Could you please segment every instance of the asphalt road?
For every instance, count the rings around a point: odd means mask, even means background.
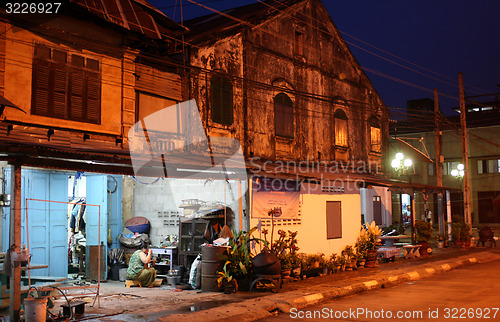
[[[320,321],[324,320],[337,321],[381,321],[385,320],[406,321],[500,321],[500,260],[487,263],[474,265],[451,271],[420,280],[387,288],[359,294],[299,310],[292,308],[290,314],[282,314],[262,321],[307,320],[312,321]]]

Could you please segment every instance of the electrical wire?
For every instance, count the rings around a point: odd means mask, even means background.
[[[359,103],[364,104],[368,104],[370,103],[364,102],[356,102]],[[323,114],[331,115],[331,113],[325,113]],[[198,4],[196,2],[192,1],[194,4]],[[252,66],[249,67],[257,68],[258,67]],[[455,97],[450,96],[451,98],[456,99]],[[325,98],[328,100],[331,98],[329,97]],[[245,79],[243,78],[240,80],[245,81]],[[385,75],[386,77],[390,77],[389,75]],[[417,86],[419,86],[415,84],[413,84],[411,85]],[[121,87],[122,86],[124,85],[120,83]],[[351,103],[354,101],[350,100]],[[419,88],[422,89],[426,89],[424,88]],[[188,45],[192,45],[194,44],[190,44]],[[305,94],[309,94],[311,93],[307,93]],[[118,84],[118,81],[117,83],[114,84]],[[265,84],[265,85],[269,86],[266,84]],[[408,115],[408,113],[405,114]],[[131,86],[133,85],[128,85]],[[314,112],[316,111],[311,111]],[[374,72],[376,72],[375,70]],[[375,106],[374,108],[376,108]],[[309,109],[308,111],[310,111]],[[11,27],[12,29],[12,26]]]
[[[338,29],[337,30],[341,33],[362,43],[378,50],[382,52],[414,66],[423,70],[434,74],[454,82],[457,80],[441,74],[416,64],[410,61],[400,57],[385,50],[379,48],[367,42],[353,36]],[[344,39],[345,42],[362,50],[377,57],[390,62],[396,65],[409,70],[425,76],[430,78],[458,88],[458,85],[438,79],[434,77],[418,71],[406,66],[374,53],[360,46],[348,41]],[[325,31],[303,20],[298,17],[294,17],[290,15],[284,11],[277,8],[271,6],[264,1],[260,0],[256,0],[265,5],[275,9],[307,24],[311,27],[320,31],[323,32]],[[291,6],[288,6],[284,3],[273,0],[274,2],[294,11],[299,13],[299,11]],[[311,17],[313,21],[321,23],[323,22],[313,17]],[[485,91],[476,88],[478,93],[485,93]],[[474,87],[468,86],[468,88],[474,89]]]

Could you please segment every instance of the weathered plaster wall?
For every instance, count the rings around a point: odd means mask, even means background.
[[[270,160],[357,160],[381,162],[381,153],[370,153],[370,130],[367,124],[368,118],[374,115],[381,117],[383,133],[387,134],[388,113],[377,93],[340,36],[324,7],[311,0],[283,14],[271,18],[255,27],[243,30],[235,35],[193,49],[190,59],[194,65],[211,70],[219,70],[233,76],[234,96],[234,125],[226,127],[211,123],[209,115],[209,87],[207,82],[212,76],[202,72],[191,78],[192,95],[198,102],[204,121],[213,135],[233,136],[242,142],[246,158],[254,156]],[[274,131],[274,112],[273,97],[284,90],[293,101],[295,112],[293,139],[277,138]],[[334,147],[333,112],[341,105],[348,117],[349,146],[347,150]],[[294,52],[294,39],[296,30],[303,34],[303,55]],[[333,100],[344,104],[334,106]],[[238,77],[243,77],[243,83]]]

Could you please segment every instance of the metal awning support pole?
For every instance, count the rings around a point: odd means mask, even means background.
[[[414,195],[414,191],[412,190],[410,194],[410,204],[411,210],[410,208],[411,220],[411,236],[412,244],[415,244],[416,240],[415,239],[415,212],[414,205],[415,207]]]
[[[448,238],[450,244],[452,241],[452,225],[451,206],[450,194],[449,190],[446,190],[446,204],[448,228]]]
[[[17,252],[21,251],[21,190],[21,166],[16,164],[11,166],[11,181],[12,179],[11,187],[13,196],[10,208],[10,225],[9,246],[11,251]],[[20,321],[21,293],[21,262],[12,262],[12,255],[11,258],[11,263],[5,263],[5,265],[11,265],[10,288],[10,302],[9,313],[11,321]]]

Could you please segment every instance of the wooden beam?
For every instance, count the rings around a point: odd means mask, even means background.
[[[10,216],[10,231],[9,246],[11,251],[20,252],[21,250],[21,201],[21,166],[17,164],[11,166],[11,177],[12,181],[11,186],[12,191],[11,194],[13,197],[11,201]],[[20,321],[21,293],[21,263],[10,263],[4,263],[7,265],[11,264],[10,289],[10,302],[9,313],[11,321]]]

